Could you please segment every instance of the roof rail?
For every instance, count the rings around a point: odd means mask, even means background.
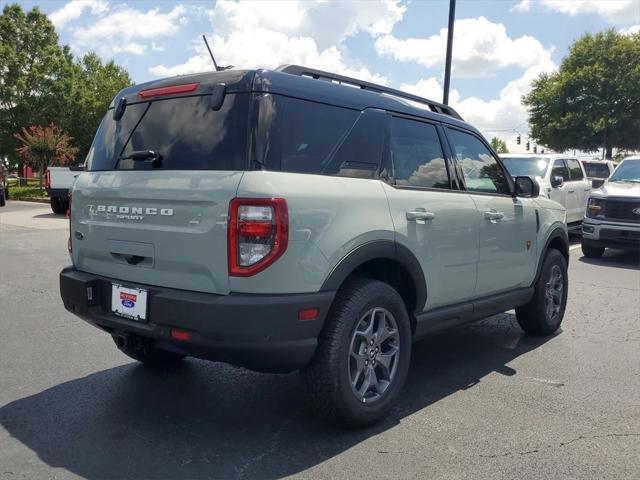
[[[346,84],[366,90],[378,93],[382,93],[420,103],[428,106],[431,111],[450,116],[459,120],[463,120],[456,110],[449,106],[415,95],[398,90],[353,78],[306,67],[298,65],[282,65],[275,70],[277,71],[294,75],[310,77],[315,79],[324,80],[335,81],[341,84]]]

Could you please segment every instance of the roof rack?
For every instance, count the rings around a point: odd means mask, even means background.
[[[449,106],[415,95],[398,90],[345,76],[327,72],[298,65],[284,65],[277,68],[276,71],[299,76],[304,76],[316,79],[328,81],[333,81],[366,90],[378,93],[382,93],[420,103],[428,106],[431,111],[441,114],[447,115],[460,120],[463,120],[456,110]]]

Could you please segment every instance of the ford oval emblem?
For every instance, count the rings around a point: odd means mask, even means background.
[[[132,308],[135,306],[135,302],[132,302],[134,301],[128,299],[124,299],[123,301],[122,299],[122,305],[127,308]]]
[[[639,215],[640,215],[640,208],[634,208],[632,211],[634,214]]]

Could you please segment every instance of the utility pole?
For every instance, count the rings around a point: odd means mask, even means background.
[[[449,14],[446,55],[445,72],[444,85],[443,98],[443,102],[446,106],[449,101],[449,94],[451,70],[452,52],[452,48],[454,28],[455,12],[456,0],[450,0]]]

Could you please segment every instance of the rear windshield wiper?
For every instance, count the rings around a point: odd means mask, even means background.
[[[162,168],[162,155],[158,152],[151,150],[143,150],[141,151],[134,151],[127,155],[119,157],[117,161],[123,160],[144,161],[148,160],[152,160],[152,166],[155,168]]]

